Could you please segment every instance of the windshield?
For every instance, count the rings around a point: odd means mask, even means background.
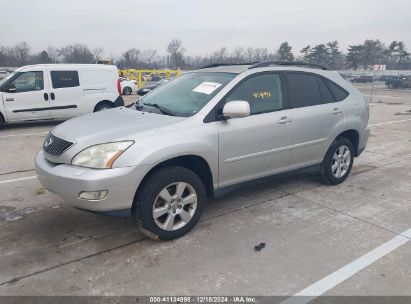
[[[205,105],[229,82],[236,76],[236,74],[226,73],[197,72],[185,74],[169,82],[162,85],[140,100],[139,105],[145,106],[143,105],[160,107],[181,116],[190,116],[195,114]]]

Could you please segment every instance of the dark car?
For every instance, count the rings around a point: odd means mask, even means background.
[[[387,80],[385,83],[387,87],[392,89],[401,88],[411,88],[411,76],[396,76],[398,77],[393,77]]]
[[[169,81],[170,80],[164,79],[163,79],[159,81],[153,84],[152,84],[145,86],[137,91],[137,95],[142,96],[143,96],[155,89],[161,85]]]
[[[373,78],[374,77],[365,75],[362,75],[358,76],[351,78],[351,82],[356,83],[369,83],[373,82]]]

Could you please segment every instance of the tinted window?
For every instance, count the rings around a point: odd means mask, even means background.
[[[53,88],[62,88],[75,87],[79,86],[79,79],[78,72],[76,71],[51,71],[51,75],[52,83]]]
[[[300,73],[287,73],[288,84],[289,94],[289,99],[291,107],[296,108],[317,105],[322,103],[321,95],[317,81],[317,77],[313,75]]]
[[[343,89],[331,81],[330,80],[326,80],[326,82],[328,86],[331,90],[337,101],[341,101],[345,99],[348,95],[348,93]]]
[[[17,74],[15,79],[10,82],[9,87],[15,87],[15,92],[23,92],[34,91],[43,90],[44,88],[43,72],[39,72],[35,71],[37,72],[21,72]]]
[[[281,85],[281,80],[279,74],[262,74],[264,75],[259,75],[246,80],[242,83],[227,97],[226,102],[237,100],[241,100],[249,102],[250,106],[251,114],[256,114],[280,110],[283,108],[283,97]]]
[[[326,85],[322,79],[323,78],[318,77],[318,82],[322,98],[323,103],[332,103],[336,101],[333,95],[330,90]]]

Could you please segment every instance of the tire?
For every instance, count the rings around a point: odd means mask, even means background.
[[[137,195],[133,211],[139,227],[142,232],[149,237],[156,240],[171,240],[183,236],[192,229],[199,219],[206,201],[206,193],[204,185],[201,180],[195,173],[188,169],[176,166],[171,166],[159,169],[150,175],[141,186],[141,189]],[[178,193],[178,189],[183,192],[180,196]],[[154,216],[157,211],[157,217]]]
[[[1,113],[0,114],[0,130],[4,125],[4,119]]]
[[[112,109],[114,106],[111,104],[107,102],[103,102],[99,104],[95,107],[95,108],[94,112],[97,112],[109,109]]]
[[[123,95],[131,95],[132,93],[132,89],[129,87],[125,87],[123,90]]]
[[[348,139],[344,137],[338,137],[331,145],[327,152],[321,165],[321,176],[324,182],[329,185],[336,185],[344,182],[350,173],[353,164],[354,158],[354,150],[352,142]],[[346,155],[345,157],[342,155]],[[345,153],[350,152],[347,154]]]

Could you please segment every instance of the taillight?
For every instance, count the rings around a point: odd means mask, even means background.
[[[121,95],[121,88],[120,79],[118,79],[117,83],[117,87],[119,95]]]

